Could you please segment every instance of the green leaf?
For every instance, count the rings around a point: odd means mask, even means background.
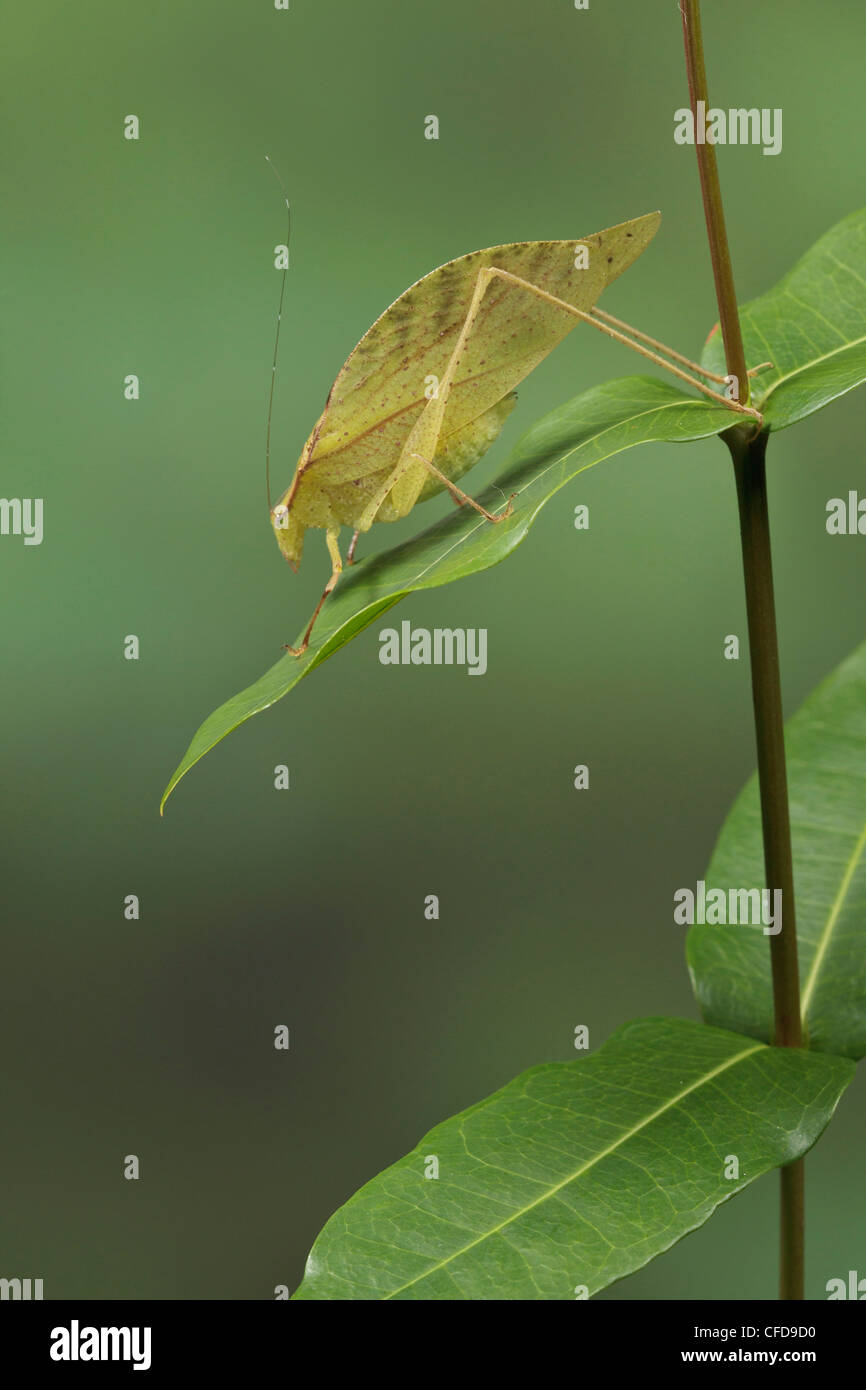
[[[763,413],[766,427],[777,431],[805,418],[866,380],[866,208],[851,214],[826,233],[772,290],[739,310],[748,368],[770,360],[774,367],[752,379],[752,404]],[[717,327],[703,352],[703,364],[716,372],[725,373],[723,344]]]
[[[786,734],[803,1025],[811,1048],[858,1059],[866,1054],[866,642],[816,689],[786,726]],[[768,937],[760,927],[695,925],[687,933],[687,959],[695,993],[706,1021],[769,1041],[773,1032],[773,1008]],[[765,884],[758,784],[755,775],[739,796],[724,825],[707,872],[707,888],[755,888]]]
[[[485,1100],[433,1128],[410,1154],[365,1185],[328,1221],[313,1246],[296,1299],[571,1300],[582,1285],[591,1294],[639,1268],[706,1220],[715,1208],[766,1171],[804,1155],[825,1128],[855,1067],[843,1059],[771,1047],[691,1021],[655,1018],[629,1022],[585,1060],[534,1067]],[[730,1154],[739,1160],[739,1177],[724,1176]],[[424,1177],[431,1157],[439,1159],[439,1178]]]
[[[219,707],[200,727],[164,792],[162,807],[181,777],[211,748],[245,720],[269,707],[315,668],[411,591],[435,587],[483,570],[501,561],[522,542],[543,505],[576,474],[631,446],[650,441],[687,441],[711,436],[730,426],[732,417],[728,410],[690,397],[661,381],[635,377],[617,380],[584,393],[537,422],[518,443],[503,473],[480,499],[490,509],[500,509],[509,494],[516,493],[513,516],[493,526],[465,506],[406,543],[351,567],[327,602],[307,652],[300,659],[288,653],[250,687]]]

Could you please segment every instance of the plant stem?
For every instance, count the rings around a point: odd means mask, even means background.
[[[739,425],[724,435],[733,457],[738,496],[751,666],[766,879],[768,890],[781,889],[782,930],[769,938],[775,1021],[775,1045],[802,1047],[798,958],[779,655],[777,638],[765,465],[767,433],[753,434]],[[780,1299],[793,1300],[804,1298],[804,1164],[801,1160],[780,1170]]]
[[[802,1047],[802,1035],[792,857],[784,739],[784,728],[766,482],[766,432],[757,433],[752,426],[736,425],[723,435],[733,458],[738,498],[749,639],[766,882],[769,891],[782,890],[782,930],[769,938],[775,1021],[775,1046]],[[748,400],[748,379],[714,146],[696,141],[696,150],[728,373],[737,378],[743,404]],[[797,1300],[804,1298],[804,1166],[802,1160],[780,1169],[780,1299]],[[691,105],[697,133],[697,101],[709,107],[703,51],[699,0],[680,0]]]
[[[739,320],[715,149],[715,145],[698,140],[697,123],[697,101],[704,102],[703,111],[708,109],[707,81],[704,60],[699,0],[680,0],[691,108],[695,125],[695,137],[701,186],[718,307],[728,373],[736,377],[740,404],[749,404],[749,381]]]
[[[804,1300],[805,1268],[805,1193],[805,1160],[801,1159],[780,1169],[780,1273],[779,1294],[780,1300],[791,1301]]]
[[[733,456],[738,495],[748,626],[767,888],[782,890],[782,930],[770,938],[776,1046],[802,1047],[792,861],[780,671],[777,636],[765,468],[766,432],[748,438],[742,426],[726,433],[726,440]]]

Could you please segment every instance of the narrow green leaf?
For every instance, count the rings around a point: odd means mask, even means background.
[[[774,366],[752,380],[752,404],[762,412],[768,429],[779,430],[801,420],[866,380],[866,208],[843,219],[823,236],[772,290],[741,308],[740,315],[748,367],[770,360]],[[723,374],[725,370],[722,337],[716,328],[704,351],[703,365]]]
[[[795,878],[795,899],[804,1028],[811,1048],[857,1059],[866,1055],[866,646],[865,642],[815,691],[785,727]],[[696,996],[706,1021],[769,1041],[774,1030],[769,940],[761,927],[695,925],[687,933],[687,958]],[[758,782],[755,775],[740,794],[725,823],[707,871],[707,889],[756,888],[765,884]]]
[[[485,1100],[431,1129],[411,1153],[365,1185],[328,1221],[313,1246],[296,1299],[567,1300],[593,1293],[639,1268],[705,1221],[715,1208],[766,1171],[804,1155],[826,1126],[855,1068],[847,1060],[775,1048],[692,1021],[656,1018],[629,1022],[585,1060],[534,1067]],[[739,1161],[739,1176],[726,1177],[732,1154]],[[438,1160],[438,1178],[427,1177],[433,1157]]]
[[[403,545],[351,567],[326,605],[305,656],[285,655],[253,685],[218,708],[199,729],[164,792],[162,806],[180,779],[207,751],[247,719],[269,707],[321,663],[411,591],[442,585],[485,569],[501,561],[522,542],[543,505],[576,474],[633,445],[651,441],[679,442],[708,437],[730,426],[732,416],[726,409],[693,399],[665,383],[649,378],[624,378],[587,391],[542,419],[519,441],[504,471],[480,498],[489,509],[500,508],[511,493],[516,493],[514,514],[495,526],[464,507]]]

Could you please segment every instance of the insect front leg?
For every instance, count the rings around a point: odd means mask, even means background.
[[[301,646],[296,648],[286,644],[286,650],[297,656],[302,655],[307,649],[314,626],[320,612],[327,598],[336,586],[343,568],[343,563],[338,544],[339,528],[327,528],[326,535],[326,542],[332,563],[332,572],[304,634]]]

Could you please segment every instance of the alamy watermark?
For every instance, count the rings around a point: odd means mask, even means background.
[[[849,1270],[847,1281],[843,1278],[838,1277],[828,1280],[825,1287],[829,1301],[840,1300],[851,1300],[862,1301],[866,1300],[866,1278],[860,1278],[857,1270]]]
[[[24,545],[41,545],[43,538],[43,498],[0,498],[0,536],[15,535],[24,537]]]
[[[150,1327],[130,1327],[80,1326],[78,1319],[73,1319],[69,1327],[55,1326],[51,1332],[50,1358],[55,1361],[122,1361],[131,1362],[134,1371],[150,1369],[151,1364],[151,1349],[152,1331]]]
[[[695,115],[690,108],[679,108],[674,113],[674,140],[679,145],[708,144],[746,144],[763,145],[763,155],[778,155],[782,149],[782,108],[756,108],[708,108],[704,101],[697,101]]]
[[[39,1301],[43,1299],[43,1278],[24,1278],[14,1277],[12,1278],[0,1278],[0,1300],[23,1301]]]
[[[469,675],[483,675],[487,669],[487,629],[437,629],[413,628],[409,620],[403,620],[399,633],[395,628],[382,629],[379,634],[380,647],[379,659],[382,664],[421,665],[467,665]]]
[[[856,490],[849,490],[847,498],[830,498],[826,504],[827,515],[825,525],[827,533],[831,535],[866,535],[866,498],[861,498]]]
[[[687,888],[677,889],[674,894],[674,921],[679,925],[707,924],[717,925],[763,926],[763,935],[776,935],[782,930],[782,890],[754,889],[707,889],[705,881],[698,881],[695,892]]]

